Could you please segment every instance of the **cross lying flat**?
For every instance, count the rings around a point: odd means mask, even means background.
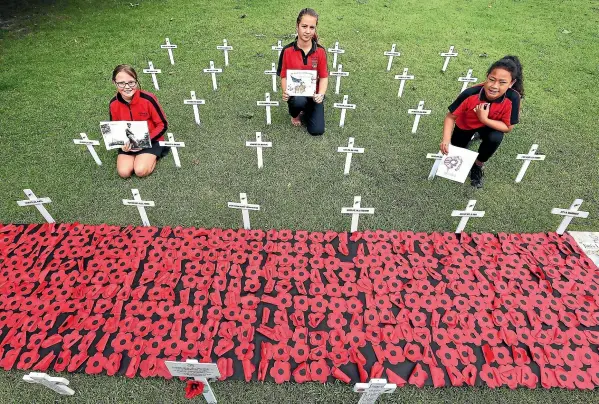
[[[358,403],[359,404],[374,404],[381,394],[388,394],[392,393],[396,390],[397,384],[388,384],[386,379],[371,379],[369,383],[357,383],[354,387],[354,392],[363,393]]]
[[[68,387],[70,381],[65,378],[59,377],[52,377],[45,373],[32,372],[27,375],[23,375],[24,382],[40,384],[62,395],[74,395],[75,391]]]

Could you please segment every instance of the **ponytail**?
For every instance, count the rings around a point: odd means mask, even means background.
[[[507,55],[502,58],[491,65],[487,72],[488,76],[495,68],[500,68],[510,72],[513,81],[515,81],[512,88],[519,93],[522,98],[524,98],[524,90],[523,77],[522,66],[517,56]]]

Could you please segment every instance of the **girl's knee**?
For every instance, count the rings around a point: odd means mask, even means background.
[[[145,166],[136,166],[134,170],[135,171],[135,175],[139,177],[145,177],[149,175],[153,172],[153,167],[147,166],[143,165]]]
[[[499,131],[493,131],[489,133],[488,140],[492,143],[497,144],[501,143],[504,137],[504,133]]]
[[[132,176],[133,172],[134,171],[132,167],[121,167],[117,166],[117,172],[120,177],[124,179],[130,178]]]

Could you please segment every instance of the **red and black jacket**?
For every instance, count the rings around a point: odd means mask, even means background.
[[[111,99],[109,106],[109,115],[111,121],[147,121],[150,137],[153,142],[164,140],[164,135],[167,131],[168,125],[164,111],[153,94],[142,90],[137,90],[134,94],[132,100],[128,103],[123,99],[120,93]]]
[[[288,69],[297,70],[317,70],[317,93],[319,88],[319,79],[328,77],[326,50],[314,40],[312,40],[312,46],[307,55],[297,44],[297,40],[284,46],[280,56],[278,64],[277,75],[282,78],[285,78]]]

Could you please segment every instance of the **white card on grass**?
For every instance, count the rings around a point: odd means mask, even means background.
[[[311,97],[316,93],[317,75],[317,70],[287,70],[286,78],[287,80],[286,89],[290,96],[300,96]]]
[[[132,144],[132,148],[131,151],[137,151],[142,149],[151,147],[151,143],[148,126],[146,121],[104,121],[100,123],[100,128],[105,144],[107,150],[118,149],[128,144]]]
[[[436,175],[448,179],[459,182],[464,183],[479,153],[467,149],[454,146],[450,144],[448,150],[448,154],[443,156],[442,160]]]

